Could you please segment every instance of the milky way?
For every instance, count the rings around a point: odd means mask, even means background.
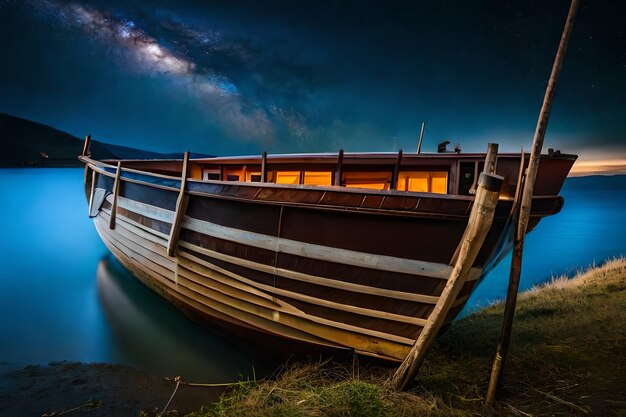
[[[483,151],[487,141],[500,142],[502,150],[516,152],[530,141],[567,8],[567,1],[535,3],[480,0],[476,3],[366,0],[318,1],[139,0],[131,2],[119,0],[6,0],[0,4],[0,54],[7,58],[0,69],[0,111],[40,121],[81,136],[89,132],[106,141],[157,150],[178,151],[185,149],[218,154],[319,151],[390,151],[414,149],[422,120],[427,122],[424,150],[433,150],[440,141],[460,142],[464,151]],[[584,4],[575,25],[548,129],[547,145],[588,157],[622,159],[626,149],[626,101],[618,92],[626,89],[624,4],[600,0]]]

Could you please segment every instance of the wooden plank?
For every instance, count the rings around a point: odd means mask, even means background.
[[[483,171],[490,174],[495,174],[496,172],[497,157],[498,149],[498,144],[494,143],[488,143],[488,149],[485,160],[485,165]]]
[[[390,184],[390,189],[392,190],[396,190],[399,177],[400,168],[403,154],[403,152],[401,148],[398,153],[397,157],[392,174],[392,176]]]
[[[409,293],[347,282],[308,274],[251,261],[204,248],[181,240],[180,246],[213,258],[266,273],[275,275],[299,281],[353,292],[379,296],[393,299],[409,301],[430,304],[436,304],[438,297],[429,295]]]
[[[417,154],[420,154],[421,152],[421,147],[424,133],[425,127],[425,122],[422,122],[421,127],[418,143],[417,148]]]
[[[257,322],[267,329],[267,326],[283,325],[280,331],[270,331],[288,338],[294,331],[308,334],[307,340],[315,339],[317,344],[330,345],[342,345],[368,351],[371,355],[378,355],[389,358],[400,359],[405,355],[412,340],[334,321],[302,313],[291,312],[283,310],[269,310],[262,312],[257,307],[251,310],[240,300],[235,300],[235,306],[225,308],[231,316],[239,320],[250,318],[249,314],[265,319]],[[132,258],[127,258],[123,253],[130,250],[119,243],[122,249],[114,246],[109,239],[111,235],[101,235],[107,245],[126,266],[130,261],[133,267],[131,270],[136,274],[138,269],[142,270],[144,275],[154,280],[154,275],[161,276],[162,281],[166,281],[165,277],[153,270],[160,270],[160,265],[154,264],[140,255],[131,253]],[[195,296],[186,289],[179,286],[177,291],[174,283],[168,283],[160,281],[162,285],[169,286],[168,294],[181,299],[181,295],[186,299],[185,303],[191,305],[197,304]],[[214,307],[224,308],[213,300],[204,300]],[[148,269],[145,265],[152,265]]]
[[[446,264],[408,259],[349,250],[314,244],[266,235],[228,227],[192,218],[186,216],[182,227],[207,235],[247,245],[309,258],[380,270],[426,276],[443,279],[447,279],[453,267]]]
[[[431,277],[442,279],[447,279],[452,269],[450,265],[354,251],[306,243],[223,226],[185,216],[182,227],[210,236],[243,244],[270,250],[277,250],[282,253],[287,253],[322,260],[326,260],[349,265]],[[175,212],[122,197],[119,197],[119,206],[140,215],[167,223],[172,223]],[[481,268],[472,268],[468,280],[478,279],[482,272]]]
[[[89,133],[85,138],[84,145],[82,153],[82,156],[86,157],[90,156],[90,150],[91,136]]]
[[[263,183],[267,182],[267,153],[265,150],[262,154],[261,174],[261,183]]]
[[[92,210],[93,206],[93,202],[95,190],[96,180],[96,173],[92,171],[92,177],[90,193],[88,207],[88,216],[91,217]],[[88,168],[88,165],[86,165],[86,168]]]
[[[121,167],[121,161],[118,161],[117,166],[113,188],[113,197],[110,220],[109,226],[110,230],[115,228],[115,221],[117,209],[119,194],[120,185]]]
[[[306,243],[223,226],[185,216],[181,227],[210,236],[247,245],[315,259],[340,263],[350,265],[395,272],[432,277],[446,280],[452,270],[451,265],[361,252]],[[175,212],[158,207],[120,197],[119,206],[138,214],[168,223],[172,223]],[[481,268],[473,268],[470,274],[470,279],[477,279],[481,272]]]
[[[374,318],[379,318],[419,326],[423,326],[427,321],[420,318],[415,318],[376,310],[364,308],[338,303],[323,299],[317,298],[259,283],[217,266],[211,263],[184,252],[180,252],[180,256],[193,262],[199,266],[203,267],[200,275],[205,276],[213,276],[208,270],[212,270],[224,275],[235,279],[260,290],[264,291],[269,294],[273,294],[290,298],[316,305],[327,307],[335,310],[348,312]],[[181,259],[179,263],[181,267],[186,269],[193,265],[188,262]]]
[[[159,248],[155,248],[154,246],[146,247],[137,243],[138,237],[128,236],[128,232],[120,233],[116,228],[115,232],[102,231],[109,237],[109,239],[122,245],[131,253],[141,256],[144,261],[149,261],[151,264],[160,266],[159,272],[163,275],[174,281],[173,277],[176,267],[176,263],[171,260],[170,258],[166,257],[164,251],[159,252]],[[101,221],[97,217],[96,222]],[[149,243],[145,241],[141,243]]]
[[[189,153],[187,150],[184,154],[179,196],[176,203],[176,207],[167,247],[167,255],[171,257],[175,255],[175,250],[178,243],[182,223],[187,207],[188,199],[188,195],[186,195],[186,186],[188,173],[189,157]]]
[[[342,177],[343,171],[343,164],[344,150],[340,149],[337,160],[337,165],[334,174],[334,186],[341,186]]]
[[[478,189],[467,227],[460,244],[460,249],[452,272],[441,295],[421,333],[405,359],[392,378],[392,386],[397,390],[405,389],[414,379],[427,351],[432,344],[444,323],[447,315],[465,282],[466,278],[491,226],[496,207],[503,178],[492,174],[481,173]]]
[[[409,345],[413,344],[413,340],[408,338],[374,330],[348,324],[307,314],[306,315],[307,318],[316,323],[321,323],[334,328],[346,330],[363,335],[373,336],[381,339]],[[180,259],[180,265],[186,268],[190,268],[201,275],[207,274],[210,276],[216,272],[252,285],[258,288],[262,288],[267,291],[274,289],[273,287],[257,283],[232,272],[211,264],[210,268],[203,265],[197,261],[206,262],[189,254],[185,254],[181,251],[180,256],[186,259]]]
[[[146,217],[166,223],[172,223],[176,212],[169,210],[145,203],[129,199],[124,197],[120,197],[118,202],[119,206],[127,210]]]

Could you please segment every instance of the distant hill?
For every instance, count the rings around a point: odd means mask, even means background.
[[[83,166],[77,158],[82,152],[84,140],[46,125],[2,113],[0,113],[0,167],[36,167]],[[92,157],[99,159],[159,159],[182,158],[182,154],[166,154],[144,151],[132,148],[104,143],[92,140],[90,148]]]

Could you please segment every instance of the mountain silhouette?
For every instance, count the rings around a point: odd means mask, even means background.
[[[6,114],[0,112],[0,167],[41,167],[80,166],[84,165],[76,158],[82,153],[84,140],[67,133],[43,124]],[[175,153],[167,154],[144,151],[128,147],[114,145],[92,140],[90,148],[91,156],[96,159],[177,159],[182,158],[182,153]]]

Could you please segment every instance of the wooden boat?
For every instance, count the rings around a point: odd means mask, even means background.
[[[317,347],[341,348],[392,360],[403,360],[429,318],[458,259],[461,242],[476,198],[475,193],[487,154],[439,153],[435,154],[353,153],[200,158],[177,160],[144,160],[98,161],[88,157],[88,142],[81,160],[85,163],[85,185],[90,214],[103,241],[120,262],[141,281],[181,308],[208,320]],[[444,312],[446,322],[451,322],[463,307],[479,280],[511,249],[511,215],[523,169],[528,160],[525,154],[500,154],[491,188],[499,193],[491,226],[467,269],[461,289]],[[541,156],[533,200],[529,231],[544,217],[559,212],[564,202],[558,193],[577,156],[556,152]]]

